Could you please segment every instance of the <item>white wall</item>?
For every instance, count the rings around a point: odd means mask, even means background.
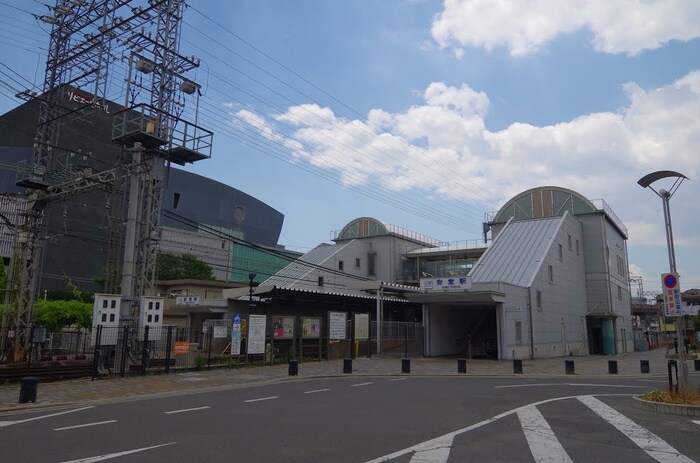
[[[532,306],[533,330],[535,357],[554,357],[586,354],[585,317],[588,311],[584,254],[582,248],[577,255],[575,244],[577,239],[582,243],[583,231],[582,224],[573,216],[567,213],[556,233],[552,238],[551,244],[531,285],[530,297]],[[536,297],[538,289],[542,295],[542,305],[538,309]],[[553,282],[549,282],[549,265],[553,270]],[[568,246],[568,235],[572,237],[572,248]],[[559,247],[561,243],[563,256],[559,259]]]

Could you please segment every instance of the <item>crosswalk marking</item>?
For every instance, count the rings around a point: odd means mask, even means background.
[[[560,397],[539,401],[510,410],[477,423],[395,452],[371,460],[366,463],[380,463],[411,454],[410,463],[447,463],[455,437],[487,425],[494,423],[503,418],[516,414],[519,419],[534,460],[538,463],[573,462],[559,442],[548,423],[536,407],[550,403],[574,399],[578,399],[600,417],[618,429],[655,460],[661,463],[691,463],[692,461],[653,433],[637,424],[591,395]],[[606,396],[629,396],[629,394],[602,394]],[[700,421],[694,419],[693,423],[700,425]]]
[[[536,407],[532,406],[518,410],[517,415],[519,419],[529,447],[535,462],[540,463],[552,463],[556,462],[565,463],[573,462],[555,435],[551,427]]]
[[[587,406],[593,411],[620,431],[654,459],[661,463],[671,462],[680,463],[692,463],[692,460],[686,457],[669,444],[648,430],[638,425],[606,404],[592,396],[582,396],[577,399]]]

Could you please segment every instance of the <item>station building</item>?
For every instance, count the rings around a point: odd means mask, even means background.
[[[329,311],[347,312],[349,321],[354,313],[366,313],[381,326],[393,322],[421,324],[422,330],[422,354],[426,356],[460,356],[514,359],[621,353],[633,350],[626,240],[627,229],[603,200],[592,201],[566,188],[545,186],[525,191],[510,200],[484,224],[488,246],[475,242],[447,243],[367,217],[352,220],[336,235],[333,244],[321,244],[262,283],[250,295],[247,288],[223,290],[234,313],[249,313],[249,305],[254,302],[257,310],[267,313],[296,315],[316,313],[325,318]]]

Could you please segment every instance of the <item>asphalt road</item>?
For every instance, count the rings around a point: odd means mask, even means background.
[[[353,377],[301,380],[249,388],[95,406],[0,417],[0,462],[24,462],[115,461],[122,462],[260,462],[358,462],[379,461],[435,463],[465,461],[563,461],[590,462],[700,461],[700,423],[688,418],[641,411],[632,407],[630,396],[655,386],[663,387],[664,378],[489,378]]]

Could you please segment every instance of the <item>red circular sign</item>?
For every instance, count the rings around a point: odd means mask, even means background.
[[[663,280],[664,284],[667,288],[671,289],[675,288],[678,282],[677,278],[674,274],[669,274],[665,276]]]

